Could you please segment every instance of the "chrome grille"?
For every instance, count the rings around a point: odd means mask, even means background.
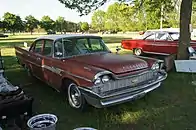
[[[94,92],[98,93],[99,94],[110,91],[115,90],[116,90],[128,87],[135,87],[143,83],[148,83],[148,81],[151,81],[154,77],[155,79],[154,74],[156,72],[151,71],[147,71],[149,72],[146,72],[140,75],[136,75],[128,78],[122,79],[117,80],[113,81],[103,84],[102,84],[98,86],[96,86],[92,88]]]

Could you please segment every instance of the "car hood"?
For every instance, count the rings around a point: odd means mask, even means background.
[[[144,60],[136,57],[129,54],[130,55],[119,55],[111,53],[100,53],[98,54],[94,54],[79,56],[72,58],[72,60],[74,60],[78,62],[86,64],[97,67],[110,71],[117,74],[119,73],[123,73],[133,71],[144,69],[148,67],[148,63]]]

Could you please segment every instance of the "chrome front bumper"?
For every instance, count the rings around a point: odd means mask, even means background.
[[[156,81],[139,86],[135,87],[133,87],[137,89],[133,90],[134,89],[130,87],[130,89],[122,90],[118,92],[113,93],[113,94],[102,97],[101,96],[97,94],[92,92],[91,90],[80,87],[80,89],[86,100],[89,104],[97,108],[107,107],[110,106],[114,105],[119,104],[130,101],[140,98],[144,96],[149,92],[159,87],[160,87],[162,81],[166,79],[167,77],[167,73],[163,71],[162,70],[161,74]]]

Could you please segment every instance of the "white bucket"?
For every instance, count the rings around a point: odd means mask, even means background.
[[[56,116],[52,114],[42,114],[34,116],[28,120],[27,124],[30,129],[31,130],[54,130],[56,129],[56,125],[57,121],[58,120]]]

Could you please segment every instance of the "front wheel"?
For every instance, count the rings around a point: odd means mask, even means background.
[[[84,97],[80,91],[75,83],[70,83],[68,87],[68,101],[70,106],[75,109],[84,110],[87,104],[84,98]]]
[[[134,51],[133,51],[136,56],[139,56],[143,54],[142,49],[138,48],[135,48]]]

